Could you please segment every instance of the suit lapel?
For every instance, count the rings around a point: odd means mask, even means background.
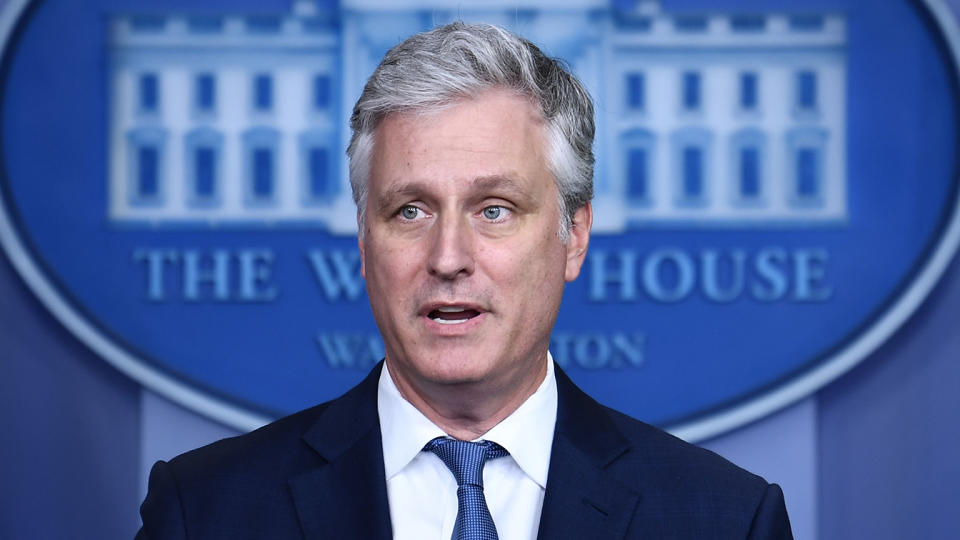
[[[379,365],[356,387],[329,405],[302,438],[327,463],[292,477],[289,483],[304,535],[308,539],[331,539],[342,538],[387,539],[392,537],[377,406],[377,386],[381,369]],[[585,394],[557,366],[558,410],[546,492],[540,521],[539,538],[568,538],[619,539],[624,537],[640,498],[638,494],[618,481],[606,468],[631,448],[629,442],[621,436],[602,406]]]
[[[638,494],[618,481],[605,469],[630,448],[629,442],[621,436],[604,409],[575,386],[558,367],[556,371],[558,391],[558,411],[547,484],[538,538],[579,538],[606,539],[623,538],[640,498]]]
[[[382,364],[373,370],[361,384],[331,403],[314,424],[303,436],[303,440],[325,460],[325,464],[293,477],[289,483],[304,535],[308,539],[356,538],[387,539],[392,536],[390,523],[377,406],[377,386]]]

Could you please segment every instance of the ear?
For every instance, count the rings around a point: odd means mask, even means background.
[[[363,278],[366,279],[365,260],[365,244],[364,239],[365,237],[364,224],[361,220],[360,212],[357,213],[358,235],[358,245],[360,256],[361,267],[360,271]]]
[[[566,259],[565,278],[567,282],[572,282],[578,277],[586,255],[592,223],[592,206],[589,202],[575,212],[572,223],[566,248]]]

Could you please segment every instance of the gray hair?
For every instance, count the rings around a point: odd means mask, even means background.
[[[548,57],[532,43],[508,31],[493,25],[455,22],[408,38],[390,50],[371,76],[353,110],[351,118],[352,137],[348,149],[350,183],[358,212],[361,237],[364,231],[367,191],[376,126],[388,115],[402,112],[439,110],[461,99],[473,97],[491,88],[505,88],[527,97],[537,106],[545,122],[547,164],[556,182],[561,216],[559,236],[566,243],[575,212],[591,200],[593,193],[593,141],[595,129],[593,104],[587,91],[561,61]]]

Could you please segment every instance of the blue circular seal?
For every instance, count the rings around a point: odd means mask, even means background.
[[[24,281],[63,324],[107,361],[157,392],[242,430],[340,394],[382,357],[384,349],[370,315],[355,238],[356,220],[346,175],[347,118],[366,78],[396,39],[457,18],[504,24],[567,61],[597,99],[595,231],[581,278],[568,287],[551,343],[553,357],[579,384],[606,404],[695,440],[736,427],[808,395],[869,355],[906,320],[932,289],[960,242],[957,162],[958,27],[943,1],[870,3],[836,0],[803,4],[738,1],[575,1],[561,11],[544,1],[523,10],[505,10],[470,1],[453,13],[402,1],[388,14],[346,1],[225,1],[207,4],[116,0],[36,2],[10,0],[0,16],[3,57],[0,75],[0,242]]]

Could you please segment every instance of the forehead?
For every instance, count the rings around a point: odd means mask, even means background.
[[[395,113],[384,118],[376,128],[370,180],[372,193],[380,187],[397,184],[454,182],[460,184],[495,178],[506,178],[518,182],[539,182],[546,173],[544,124],[536,107],[527,99],[505,90],[491,90],[476,97],[459,100],[437,111]]]

